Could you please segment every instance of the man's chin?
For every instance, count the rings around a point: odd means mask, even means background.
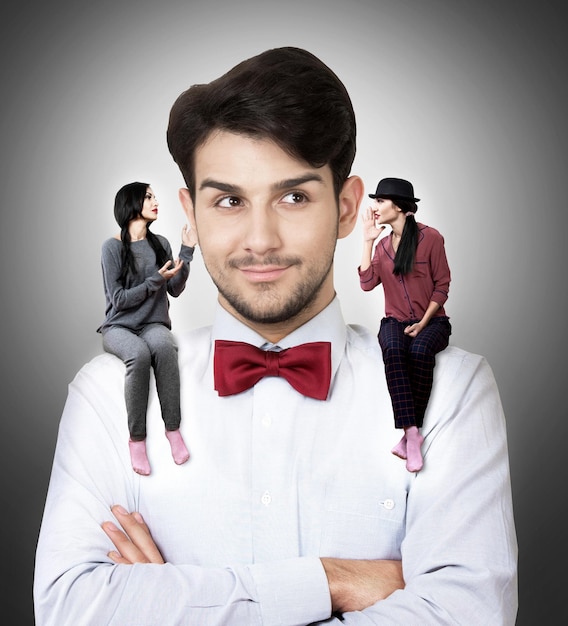
[[[275,325],[284,322],[288,322],[296,317],[300,313],[302,309],[298,310],[285,308],[277,308],[264,309],[256,307],[246,306],[232,307],[246,321],[259,325]]]
[[[283,302],[266,293],[259,293],[245,300],[245,299],[224,295],[223,298],[230,309],[237,313],[239,317],[252,324],[261,325],[275,325],[284,322],[289,322],[301,313],[309,303],[294,301]]]

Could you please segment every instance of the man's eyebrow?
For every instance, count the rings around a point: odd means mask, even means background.
[[[213,179],[205,178],[201,183],[199,189],[200,191],[207,188],[212,188],[227,193],[231,193],[240,194],[242,190],[239,186],[228,183],[224,183]]]
[[[283,180],[273,184],[271,189],[278,191],[289,189],[300,186],[308,182],[313,182],[324,183],[323,179],[319,174],[313,173],[307,173],[307,174],[293,178]],[[234,193],[236,196],[242,194],[242,189],[240,186],[215,180],[210,178],[206,178],[201,183],[199,187],[200,192],[201,190],[208,188],[216,189],[225,193]]]
[[[276,191],[289,189],[300,186],[308,182],[318,182],[323,184],[324,182],[323,178],[318,174],[311,172],[301,176],[294,178],[286,179],[274,184],[272,188]]]

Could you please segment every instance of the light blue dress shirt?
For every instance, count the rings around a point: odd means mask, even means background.
[[[362,327],[345,326],[337,298],[324,311],[279,343],[284,348],[310,341],[332,341],[332,385],[326,402],[303,397],[279,377],[265,378],[250,390],[234,396],[219,398],[213,387],[213,343],[215,339],[245,341],[261,347],[265,340],[219,307],[213,326],[178,336],[182,392],[182,431],[192,458],[181,467],[173,463],[154,387],[150,393],[147,448],[153,474],[142,478],[131,470],[123,389],[125,365],[112,355],[102,354],[83,367],[70,386],[59,433],[52,474],[37,551],[34,593],[37,625],[235,625],[294,626],[322,622],[349,625],[514,624],[517,606],[517,550],[512,509],[505,422],[493,375],[484,358],[450,347],[438,355],[433,391],[423,427],[425,468],[416,475],[406,471],[404,462],[389,452],[402,433],[395,430],[377,337]],[[333,617],[326,577],[319,556],[371,559],[402,559],[406,587],[364,611]],[[114,503],[142,513],[167,564],[114,565],[106,555],[113,547],[100,527]]]

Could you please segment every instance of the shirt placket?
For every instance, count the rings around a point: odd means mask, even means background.
[[[275,402],[275,398],[283,398],[282,386],[289,385],[283,378],[269,377],[258,382],[253,391],[251,442],[251,520],[253,557],[255,562],[278,558],[285,558],[296,552],[293,546],[297,546],[297,531],[293,506],[290,502],[290,487],[291,457],[288,453],[294,429],[287,428],[284,422],[288,407],[281,403]],[[288,419],[294,419],[289,414]]]

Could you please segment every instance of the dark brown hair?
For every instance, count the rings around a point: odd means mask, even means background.
[[[191,195],[195,201],[194,158],[196,149],[206,141],[212,131],[218,130],[272,140],[290,155],[315,167],[322,167],[329,164],[333,174],[334,188],[337,196],[350,172],[356,149],[356,125],[351,100],[343,83],[319,58],[304,50],[292,47],[283,47],[269,50],[240,63],[221,77],[207,84],[194,85],[180,95],[171,109],[167,134],[168,147],[183,176]]]

